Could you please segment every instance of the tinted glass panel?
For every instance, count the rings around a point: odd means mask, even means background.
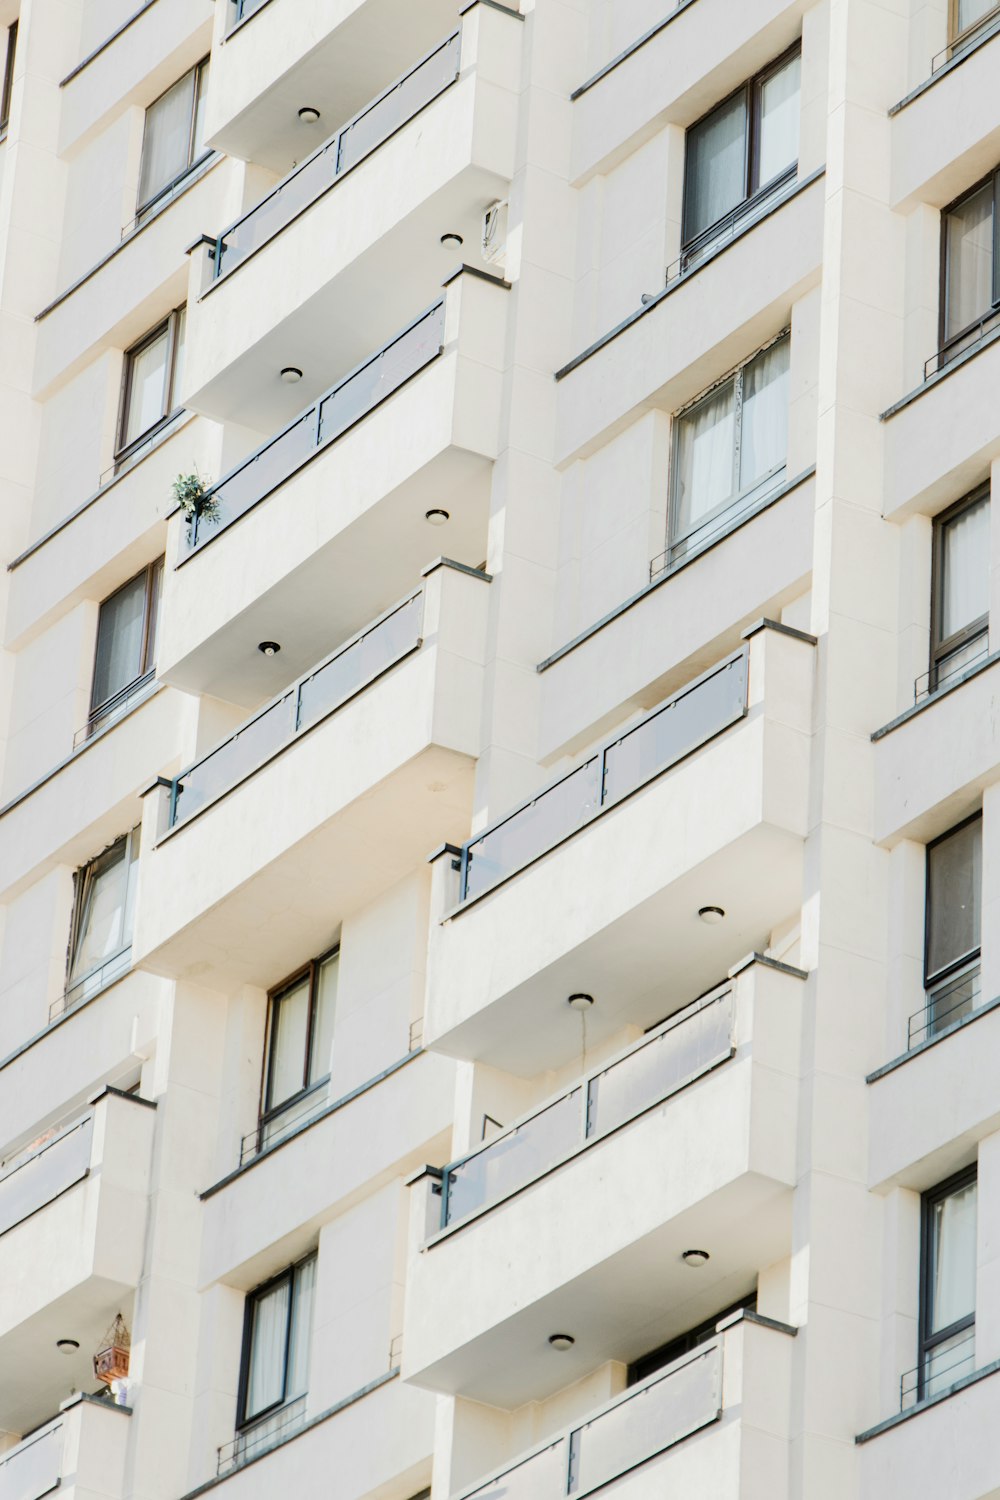
[[[120,447],[126,447],[161,419],[166,409],[169,341],[168,329],[165,329],[141,349],[129,356],[128,395]]]
[[[990,498],[986,494],[979,500],[942,525],[941,552],[940,640],[946,641],[953,635],[988,614],[990,574]]]
[[[251,1316],[246,1398],[244,1419],[249,1420],[283,1399],[285,1388],[285,1362],[291,1294],[291,1276],[254,1299]]]
[[[197,69],[184,76],[146,111],[138,200],[140,207],[148,203],[185,169],[190,159],[191,130]]]
[[[799,104],[801,60],[796,56],[759,85],[759,107],[760,111],[757,166],[755,187],[762,187],[794,166],[798,160],[799,140]]]
[[[583,1137],[581,1114],[582,1104],[581,1093],[578,1088],[449,1172],[446,1222],[450,1223],[465,1216],[482,1205],[503,1197],[569,1152]]]
[[[977,1183],[971,1182],[932,1204],[929,1243],[929,1264],[928,1335],[946,1328],[975,1312],[976,1262]]]
[[[304,1081],[309,1014],[309,979],[303,979],[297,986],[272,1002],[272,1013],[267,1098],[268,1107],[273,1108],[302,1090]]]
[[[958,0],[957,13],[957,32],[961,33],[978,21],[987,16],[994,14],[998,9],[997,0]]]
[[[741,93],[717,107],[714,112],[687,133],[684,226],[685,242],[690,241],[738,205],[746,195],[746,149],[747,115],[745,94]]]
[[[312,1084],[329,1073],[330,1067],[339,973],[339,955],[335,954],[318,965],[316,977],[316,990],[309,1078],[308,1082]]]
[[[951,338],[990,311],[993,295],[993,183],[985,186],[948,214],[946,222],[946,338]]]
[[[143,573],[103,603],[100,610],[92,698],[92,707],[97,708],[138,678],[143,673],[143,649],[147,596],[147,574]]]
[[[980,916],[982,873],[982,820],[977,818],[929,848],[927,866],[928,896],[927,927],[927,979],[931,978],[954,963],[977,952],[980,945]]]

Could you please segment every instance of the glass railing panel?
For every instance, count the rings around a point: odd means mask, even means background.
[[[275,702],[177,780],[173,822],[181,822],[202,806],[235,784],[282,746],[293,735],[295,728],[295,693],[291,691]]]
[[[505,1196],[572,1151],[582,1138],[582,1091],[577,1088],[493,1143],[448,1171],[444,1185],[443,1223],[447,1224],[464,1217],[483,1205]]]
[[[229,22],[229,30],[233,29],[238,23],[249,18],[265,4],[267,0],[231,0],[231,14]]]
[[[221,237],[217,248],[216,277],[227,272],[272,238],[330,186],[337,176],[337,153],[338,139],[335,135],[315,154],[309,158],[292,174],[284,180],[231,229]]]
[[[437,304],[369,361],[353,372],[324,398],[320,405],[319,442],[326,442],[339,435],[369,410],[392,393],[433,358],[440,351],[444,329],[444,301]]]
[[[467,1496],[465,1500],[554,1500],[566,1494],[566,1439],[561,1439],[556,1443],[502,1474]]]
[[[223,529],[241,516],[280,483],[304,461],[315,448],[316,411],[313,406],[233,473],[218,484],[209,497],[209,505],[189,530],[189,547],[204,540],[217,530]]]
[[[468,897],[487,889],[508,874],[524,865],[578,827],[598,809],[601,799],[601,757],[594,757],[548,790],[542,793],[531,803],[469,845],[464,895]]]
[[[590,1080],[588,1087],[587,1135],[603,1133],[635,1117],[644,1110],[731,1056],[733,1044],[733,994],[729,991],[717,998],[706,1002]]]
[[[571,1434],[568,1494],[585,1494],[607,1483],[716,1419],[721,1409],[721,1351],[718,1344],[711,1345],[668,1373],[644,1386]]]
[[[426,58],[341,131],[337,171],[344,172],[387,139],[391,134],[445,89],[457,77],[460,54],[460,35],[456,33]]]
[[[616,800],[675,762],[742,717],[746,703],[747,663],[746,654],[740,654],[667,703],[663,708],[607,749],[604,801]]]
[[[419,642],[422,614],[422,594],[418,594],[372,628],[299,685],[298,728],[305,728],[346,700],[356,690],[373,679]]]
[[[91,1113],[22,1161],[13,1165],[0,1179],[0,1234],[4,1233],[50,1202],[85,1177],[89,1169],[94,1118]]]
[[[40,1431],[35,1433],[16,1447],[0,1455],[0,1500],[37,1500],[55,1490],[60,1484],[64,1433],[62,1419]]]

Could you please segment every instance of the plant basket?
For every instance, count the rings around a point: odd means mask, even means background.
[[[129,1369],[130,1347],[130,1336],[123,1317],[119,1314],[106,1335],[98,1352],[94,1355],[93,1362],[94,1373],[97,1379],[109,1386],[113,1381],[127,1377]]]

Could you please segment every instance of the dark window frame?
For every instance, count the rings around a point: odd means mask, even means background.
[[[981,957],[981,945],[958,958],[954,959],[939,970],[931,973],[929,969],[930,950],[932,897],[931,880],[931,861],[932,851],[948,839],[976,821],[983,822],[981,808],[928,842],[925,848],[924,939],[923,971],[925,992],[928,993],[976,962]],[[980,889],[980,902],[982,898],[982,889]]]
[[[685,130],[685,165],[682,195],[682,252],[687,255],[718,231],[718,227],[732,214],[749,210],[758,198],[763,200],[785,182],[794,180],[798,171],[798,160],[775,177],[763,184],[756,180],[759,174],[761,113],[760,102],[762,86],[796,56],[802,57],[801,36],[781,54],[708,109]],[[688,141],[689,135],[719,110],[742,95],[744,99],[747,124],[744,139],[744,196],[727,212],[695,234],[688,234],[688,178],[689,174]]]
[[[264,1042],[259,1112],[259,1126],[262,1130],[329,1080],[328,1072],[312,1082],[308,1081],[312,1063],[316,1027],[319,973],[323,965],[341,953],[339,941],[322,954],[311,960],[268,992],[268,1000]],[[302,1087],[295,1093],[277,1103],[272,1100],[273,1076],[273,1052],[277,1012],[283,998],[298,988],[304,979],[309,979],[309,993],[306,1044],[303,1054]]]
[[[202,73],[211,63],[211,54],[206,54],[165,89],[146,107],[144,119],[143,142],[140,154],[140,182],[136,191],[136,222],[141,222],[160,201],[169,196],[186,177],[213,154],[211,148],[205,148],[195,156],[196,134],[199,103],[204,85]],[[141,175],[146,143],[146,129],[149,112],[174,88],[192,74],[197,75],[192,92],[192,105],[188,129],[187,164],[148,198],[140,202]]]
[[[960,649],[988,631],[990,610],[946,639],[941,638],[941,622],[943,614],[944,568],[944,536],[947,525],[964,511],[991,497],[991,484],[987,480],[935,517],[933,527],[931,614],[931,647],[929,669],[929,687],[932,692],[937,688],[943,662]]]
[[[626,1386],[631,1387],[683,1355],[689,1353],[714,1336],[717,1324],[723,1319],[741,1310],[756,1310],[758,1292],[756,1288],[753,1292],[724,1308],[709,1318],[651,1350],[630,1363],[627,1369]]]
[[[1000,165],[984,176],[941,209],[940,239],[938,345],[941,356],[947,356],[948,352],[968,338],[984,322],[1000,310]],[[968,324],[949,336],[947,332],[948,322],[948,224],[950,215],[991,182],[993,186],[993,213],[992,236],[993,255],[992,278],[992,300],[990,306]]]
[[[243,1335],[238,1388],[236,1431],[242,1432],[253,1428],[303,1393],[297,1393],[290,1399],[287,1391],[295,1301],[295,1282],[297,1274],[307,1263],[318,1262],[318,1250],[314,1249],[247,1293],[244,1305]],[[289,1307],[283,1355],[282,1394],[280,1398],[251,1416],[246,1415],[246,1403],[248,1399],[254,1310],[257,1302],[285,1281],[289,1286]]]
[[[975,1326],[976,1310],[935,1333],[929,1333],[932,1319],[932,1288],[929,1275],[932,1258],[933,1209],[937,1203],[972,1183],[978,1183],[978,1163],[977,1161],[921,1194],[918,1343],[917,1401],[924,1399],[929,1372],[928,1363],[936,1348],[957,1334]]]
[[[155,663],[152,659],[156,633],[153,627],[161,596],[165,559],[161,556],[141,569],[100,603],[92,674],[91,701],[88,720],[88,728],[96,727],[116,706],[116,701],[134,691],[141,682],[155,673]],[[143,628],[139,674],[108,698],[99,703],[94,701],[96,686],[97,658],[100,639],[100,612],[124,590],[131,587],[144,574],[146,579],[145,590]]]
[[[9,125],[18,29],[18,18],[7,29],[7,41],[4,64],[2,92],[0,96],[0,138],[6,135]]]
[[[175,404],[177,368],[178,332],[182,316],[186,314],[186,303],[182,303],[133,344],[124,351],[118,415],[116,427],[115,468],[120,469],[155,433],[175,419],[181,409]],[[126,443],[124,437],[131,397],[135,358],[164,334],[165,330],[167,334],[166,375],[160,415],[145,429]]]
[[[132,947],[131,939],[90,969],[72,979],[73,970],[88,893],[88,873],[121,844],[124,848],[123,870],[124,890],[122,901],[123,920],[128,900],[128,880],[133,861],[133,842],[141,848],[141,822],[114,839],[101,851],[80,865],[73,874],[73,900],[66,965],[66,990],[79,988],[88,979],[128,951]]]

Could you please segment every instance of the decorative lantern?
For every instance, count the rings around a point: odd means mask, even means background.
[[[130,1345],[130,1335],[122,1315],[119,1313],[103,1339],[99,1350],[93,1358],[93,1367],[96,1378],[109,1386],[116,1380],[127,1377],[129,1369]]]

